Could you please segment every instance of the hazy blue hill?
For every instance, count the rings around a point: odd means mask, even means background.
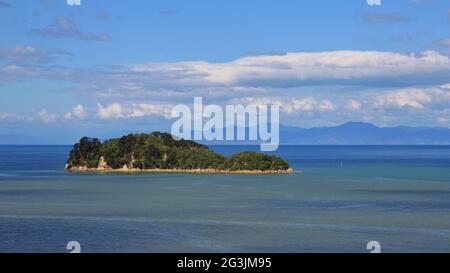
[[[378,127],[370,123],[356,122],[350,122],[338,126],[330,127],[320,127],[307,129],[301,128],[282,126],[280,128],[281,142],[284,144],[316,144],[331,145],[335,144],[346,145],[413,145],[450,144],[450,129],[444,128],[412,127],[403,126],[395,127]]]
[[[410,127],[406,126],[390,127],[379,127],[369,123],[359,122],[349,122],[338,126],[307,128],[303,128],[290,126],[280,125],[280,144],[328,145],[450,145],[450,129],[439,127]],[[65,131],[61,130],[61,135],[55,134],[50,137],[43,135],[33,136],[29,135],[9,134],[0,135],[0,145],[30,145],[53,144],[69,144],[74,142],[70,139],[82,137],[76,134],[65,133]],[[116,131],[107,133],[92,132],[92,135],[101,139],[107,139],[117,135],[133,133],[138,133],[141,131],[120,129]],[[259,143],[254,141],[215,141],[213,142],[203,141],[198,142],[206,145],[223,144],[242,144],[250,145]],[[170,129],[166,129],[165,132],[170,132]]]
[[[304,128],[284,125],[280,124],[280,140],[281,144],[316,145],[450,145],[450,129],[441,127],[411,127],[407,126],[387,127],[379,127],[371,123],[359,122],[348,122],[341,125],[326,127]],[[259,141],[200,141],[198,142],[207,145],[225,144],[242,145],[257,145]],[[237,127],[235,127],[235,136],[236,138]]]

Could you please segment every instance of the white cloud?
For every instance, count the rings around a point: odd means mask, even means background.
[[[345,106],[345,109],[350,110],[360,110],[362,107],[362,103],[360,101],[353,99],[349,99],[351,100],[348,100]]]
[[[378,96],[377,97],[373,105],[377,108],[405,108],[418,109],[431,108],[440,106],[450,103],[450,93],[449,91],[439,87],[432,88],[407,88],[399,90],[388,92]],[[442,86],[445,87],[446,85]]]
[[[22,45],[18,45],[11,48],[0,48],[0,61],[6,61],[23,64],[24,63],[30,63],[34,64],[47,62],[52,61],[54,57],[59,56],[72,56],[71,53],[63,49],[57,48],[53,48],[46,51],[42,51],[31,46]]]
[[[98,104],[98,116],[102,119],[109,119],[132,118],[139,118],[148,116],[163,117],[170,120],[171,114],[172,105],[168,104],[151,104],[147,103],[131,104],[127,105],[125,104],[113,103],[108,106],[104,107],[100,104]]]
[[[312,98],[306,98],[302,99],[291,99],[280,103],[280,106],[283,112],[290,114],[296,113],[301,111],[304,112],[310,112],[314,110],[317,104],[316,100]]]
[[[420,109],[424,108],[424,105],[430,102],[432,98],[429,93],[422,90],[416,89],[408,90],[398,91],[379,96],[375,102],[375,107],[382,108],[394,107],[399,108],[413,108]]]
[[[392,52],[364,51],[332,51],[328,52],[306,53],[288,53],[284,55],[265,55],[244,57],[231,62],[223,63],[211,63],[203,61],[191,62],[139,64],[130,67],[130,72],[144,76],[154,76],[161,84],[196,85],[236,85],[254,83],[261,85],[282,84],[304,85],[313,82],[318,82],[322,83],[340,81],[351,81],[372,80],[387,77],[393,80],[400,76],[411,76],[450,71],[450,59],[446,56],[434,51],[427,51],[417,54],[404,54]]]
[[[113,103],[106,107],[104,107],[100,104],[97,105],[98,109],[98,116],[102,119],[117,119],[122,118],[124,117],[122,113],[123,109],[121,105],[118,103]]]
[[[87,117],[88,115],[88,113],[84,106],[83,106],[79,104],[73,108],[71,112],[67,112],[64,116],[65,119],[83,119]]]
[[[137,104],[132,106],[131,114],[129,116],[133,118],[135,118],[147,116],[160,116],[169,119],[171,118],[171,112],[172,106],[170,105],[152,104],[148,104],[140,103],[142,104]]]
[[[229,102],[233,104],[256,105],[279,105],[281,111],[287,114],[295,114],[301,112],[307,113],[318,112],[330,112],[336,109],[335,105],[331,102],[327,100],[322,101],[318,101],[312,97],[297,99],[299,98],[291,98],[291,99],[272,97],[262,97],[257,98],[249,97],[243,97],[245,98],[234,99]]]
[[[1,112],[0,113],[0,121],[5,121],[14,120],[16,117],[16,115],[11,113]]]
[[[148,117],[146,116],[161,117],[171,119],[172,104],[151,104],[147,103],[131,104],[126,104],[114,103],[104,106],[99,103],[97,106],[97,116],[91,118],[99,118],[103,120],[126,119]],[[0,121],[38,121],[46,123],[51,123],[68,121],[73,120],[80,120],[89,118],[89,111],[83,105],[78,104],[69,112],[62,114],[58,114],[50,112],[46,109],[41,110],[32,116],[21,116],[17,114],[2,112],[0,112]]]
[[[73,108],[72,112],[73,116],[77,117],[78,118],[85,118],[87,116],[87,112],[83,106],[82,105],[78,105],[74,108]]]
[[[321,111],[327,112],[336,110],[335,109],[335,106],[329,101],[323,101],[319,103],[318,108]]]
[[[45,123],[52,123],[57,121],[58,116],[55,114],[48,112],[48,110],[44,109],[43,109],[39,111],[36,116],[36,119]]]
[[[82,79],[78,72],[70,69],[58,66],[48,66],[34,65],[12,64],[6,64],[2,66],[0,64],[0,80],[11,81],[15,81],[25,79],[41,79],[54,80],[56,79],[61,80],[72,81],[80,85],[80,79]]]
[[[3,121],[16,122],[29,122],[34,120],[35,119],[34,116],[28,116],[15,113],[3,113],[7,115],[3,116]],[[0,122],[2,119],[2,117],[0,117]]]
[[[280,55],[261,55],[244,57],[228,62],[215,63],[203,61],[137,64],[125,66],[113,66],[92,69],[72,68],[44,64],[27,65],[15,63],[0,65],[0,80],[15,80],[36,78],[53,80],[57,79],[74,83],[69,90],[73,92],[84,92],[96,97],[111,100],[131,99],[135,100],[146,99],[171,100],[175,97],[180,98],[187,98],[193,95],[219,97],[226,99],[238,96],[252,96],[257,93],[266,95],[273,94],[269,89],[279,88],[283,92],[296,92],[294,88],[325,86],[361,86],[378,87],[424,85],[439,85],[447,82],[450,71],[450,58],[433,50],[414,54],[405,54],[394,52],[366,51],[326,51],[324,52],[297,52]]]
[[[50,58],[49,57],[46,53],[42,52],[31,46],[17,45],[16,47],[10,48],[0,48],[0,59],[4,59],[4,60],[20,62],[23,61],[38,62],[42,62],[46,61]]]

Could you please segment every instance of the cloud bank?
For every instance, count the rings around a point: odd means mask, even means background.
[[[397,52],[363,51],[291,52],[292,53],[248,56],[225,62],[187,61],[178,62],[130,64],[90,68],[58,66],[49,61],[58,51],[43,51],[27,46],[0,49],[0,80],[11,81],[38,79],[66,81],[71,85],[62,91],[88,97],[93,104],[88,107],[80,105],[61,114],[53,114],[46,110],[37,114],[34,119],[48,123],[61,121],[89,119],[112,120],[138,119],[148,117],[169,118],[172,104],[192,102],[193,96],[204,96],[210,103],[279,104],[284,115],[294,118],[324,120],[337,123],[355,119],[369,121],[373,117],[382,117],[385,123],[395,122],[396,111],[406,111],[410,114],[418,115],[417,120],[433,119],[433,115],[442,121],[450,108],[449,90],[450,57],[435,51],[425,51],[411,54]]]

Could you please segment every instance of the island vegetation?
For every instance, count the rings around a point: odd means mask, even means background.
[[[229,158],[210,150],[204,145],[189,140],[177,139],[166,133],[154,132],[150,134],[132,134],[118,138],[110,139],[103,142],[96,138],[83,137],[71,150],[65,169],[69,171],[82,171],[133,172],[145,171],[152,172],[188,172],[211,173],[289,173],[293,171],[287,162],[280,157],[254,152],[244,152],[235,154]]]

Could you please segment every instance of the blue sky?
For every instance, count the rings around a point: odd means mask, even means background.
[[[410,125],[450,127],[450,0],[382,0],[381,6],[369,6],[365,0],[327,1],[278,0],[212,1],[203,0],[157,1],[81,0],[81,6],[68,6],[65,0],[0,0],[1,41],[0,46],[0,135],[29,135],[53,142],[67,143],[84,135],[108,136],[131,131],[167,130],[170,123],[168,116],[171,106],[178,103],[192,103],[194,96],[203,96],[205,103],[260,103],[275,102],[282,107],[281,124],[305,127],[337,125],[349,121],[363,121],[382,126]]]

